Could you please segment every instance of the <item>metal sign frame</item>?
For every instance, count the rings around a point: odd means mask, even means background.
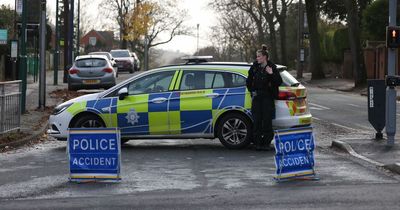
[[[274,144],[276,153],[275,155],[276,175],[274,178],[275,180],[280,181],[289,180],[295,178],[308,178],[317,179],[314,167],[315,164],[314,155],[315,144],[314,137],[312,130],[312,127],[305,127],[303,128],[296,128],[277,130],[275,132],[275,144]],[[285,166],[285,160],[288,163],[291,159],[293,164],[287,164],[289,166]],[[298,162],[294,160],[298,160]]]
[[[67,145],[67,149],[69,168],[70,169],[69,180],[77,182],[96,181],[120,181],[121,179],[120,173],[121,167],[121,143],[120,130],[116,128],[73,128],[69,130]]]

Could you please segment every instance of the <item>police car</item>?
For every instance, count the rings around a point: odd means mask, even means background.
[[[125,81],[103,92],[81,96],[65,102],[57,106],[50,117],[48,134],[60,140],[66,140],[69,128],[86,127],[116,127],[120,129],[122,142],[134,139],[181,138],[185,139],[196,138],[214,139],[219,138],[220,142],[228,148],[243,148],[251,142],[252,127],[251,104],[251,97],[246,88],[246,77],[251,64],[245,63],[219,62],[207,62],[208,57],[187,58],[186,64],[165,66],[136,75]],[[277,65],[284,83],[279,88],[279,99],[275,102],[276,114],[273,124],[274,128],[285,128],[307,126],[312,123],[312,117],[308,109],[306,88],[286,71],[286,67]]]

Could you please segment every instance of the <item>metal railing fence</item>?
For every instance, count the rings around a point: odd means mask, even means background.
[[[21,98],[22,82],[23,81],[19,80],[14,81],[0,82],[0,135],[11,131],[20,129],[21,119]]]

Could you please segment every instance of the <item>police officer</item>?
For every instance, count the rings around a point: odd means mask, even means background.
[[[275,118],[275,108],[274,99],[278,98],[280,84],[282,83],[282,79],[277,69],[275,64],[269,61],[269,56],[266,45],[262,45],[262,49],[258,50],[256,60],[250,68],[248,73],[248,77],[246,83],[248,89],[252,97],[252,106],[251,108],[253,120],[253,142],[256,146],[256,150],[270,150],[269,146],[274,136],[272,125],[272,119]]]

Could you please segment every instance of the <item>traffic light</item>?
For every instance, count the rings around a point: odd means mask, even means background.
[[[386,47],[389,48],[399,48],[400,46],[400,27],[398,26],[387,26],[386,29]]]

